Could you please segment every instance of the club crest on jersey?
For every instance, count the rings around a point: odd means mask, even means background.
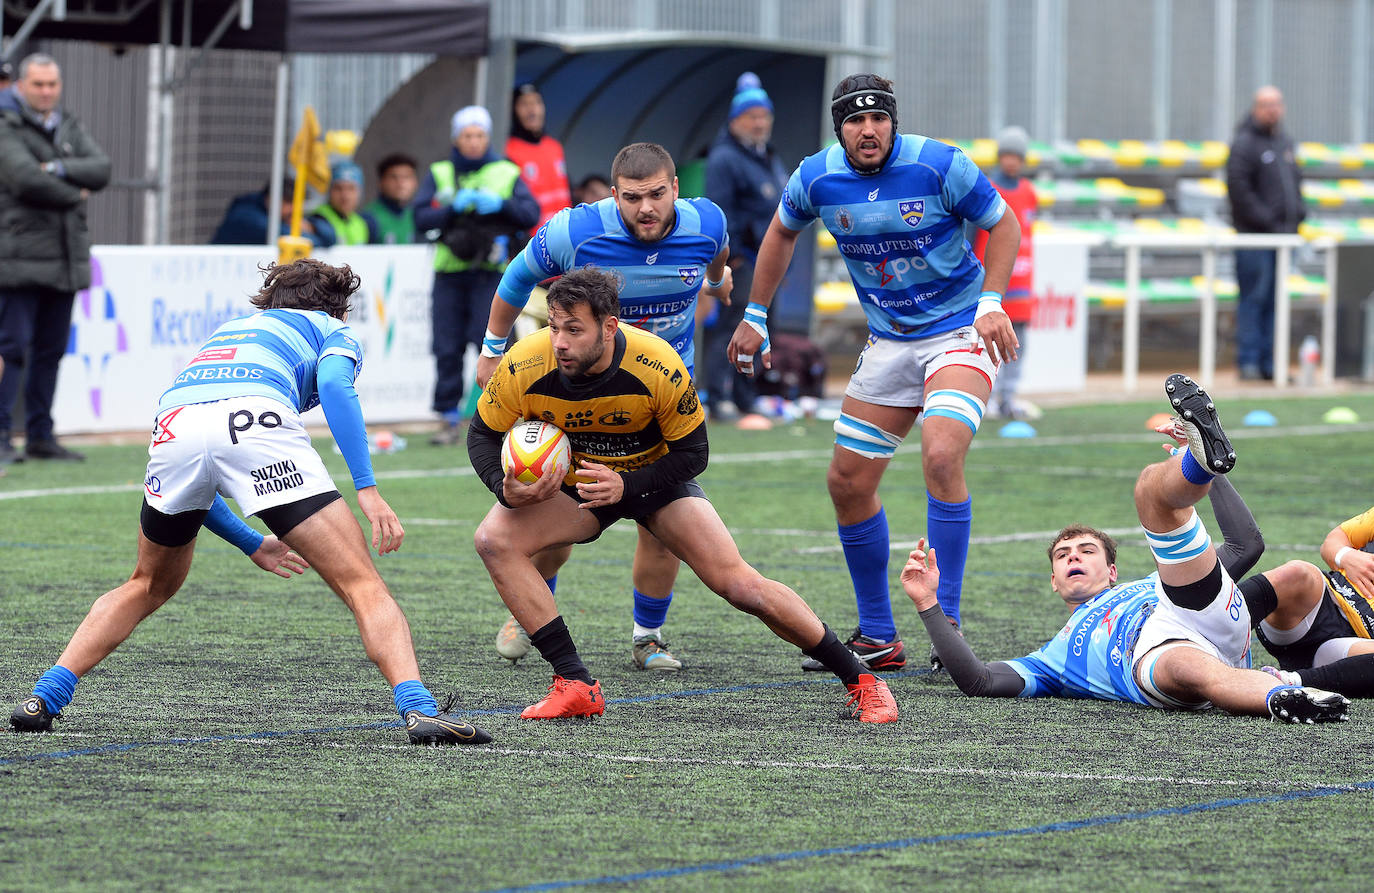
[[[854,220],[847,208],[841,207],[835,212],[834,219],[836,226],[846,234],[851,233],[854,227]]]
[[[913,228],[919,225],[924,213],[924,201],[921,199],[916,200],[899,202],[898,209],[899,213],[904,221]]]
[[[696,283],[699,275],[699,270],[695,267],[678,267],[678,273],[680,278],[686,286],[691,287]]]
[[[646,265],[654,265],[658,259],[659,253],[655,252],[646,257],[645,261]]]

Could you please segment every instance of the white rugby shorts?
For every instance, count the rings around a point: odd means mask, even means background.
[[[1165,651],[1178,646],[1194,647],[1233,668],[1249,668],[1251,623],[1244,597],[1225,569],[1221,565],[1221,585],[1215,599],[1200,611],[1182,609],[1170,602],[1162,584],[1157,579],[1156,587],[1159,598],[1155,611],[1143,624],[1133,651],[1133,672],[1142,692],[1158,706],[1185,709],[1200,709],[1211,705],[1181,702],[1160,692],[1152,683],[1153,666]]]
[[[925,382],[939,370],[952,366],[965,366],[981,372],[991,386],[996,376],[996,369],[976,329],[970,325],[927,338],[908,341],[870,336],[859,358],[845,392],[847,396],[875,405],[902,407],[918,407],[924,404]]]
[[[145,503],[163,514],[209,509],[217,492],[236,501],[245,516],[337,489],[312,445],[298,413],[284,403],[257,395],[175,407],[158,415],[152,432],[145,483]]]

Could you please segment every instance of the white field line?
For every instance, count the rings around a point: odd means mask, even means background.
[[[1069,445],[1148,442],[1159,439],[1159,435],[1143,432],[1107,434],[1085,437],[1080,435],[1026,439],[1008,439],[986,438],[972,442],[972,450],[1026,449]],[[1305,437],[1331,434],[1374,431],[1374,421],[1353,424],[1300,426],[1289,428],[1249,428],[1228,432],[1231,439],[1269,439],[1281,437]],[[116,485],[95,485],[0,491],[0,501],[82,495],[136,492],[141,485],[131,483]],[[740,464],[830,458],[832,449],[814,450],[773,451],[712,455],[710,462],[717,464]],[[474,476],[470,466],[433,469],[411,469],[375,472],[378,480],[398,480]],[[913,436],[898,454],[919,454],[919,442]],[[352,478],[345,473],[333,477],[338,481],[348,481]]]
[[[1093,781],[1199,787],[1270,788],[1285,790],[1297,788],[1324,788],[1357,790],[1351,785],[1302,782],[1279,779],[1248,780],[1123,774],[1104,774],[942,766],[882,766],[839,762],[760,760],[741,759],[733,760],[656,756],[578,751],[561,751],[482,746],[454,748],[454,754],[480,753],[540,759],[557,759],[618,764],[823,772],[845,771],[871,775],[894,773],[921,776],[975,777],[998,779],[1038,781]],[[321,746],[346,749],[391,750],[413,750],[411,745],[328,742]],[[266,746],[281,743],[283,738],[252,740],[244,743]]]

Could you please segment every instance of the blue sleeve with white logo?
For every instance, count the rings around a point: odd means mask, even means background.
[[[804,177],[809,164],[815,156],[811,156],[795,169],[788,181],[779,204],[778,213],[781,223],[789,229],[796,231],[804,229],[819,216],[809,196],[808,183],[809,178]]]
[[[352,359],[342,354],[333,354],[321,360],[317,374],[320,402],[332,435],[342,454],[351,473],[355,490],[375,485],[375,478],[371,464],[365,427],[358,397],[354,385],[357,373],[357,366]]]
[[[705,198],[692,198],[687,200],[697,211],[699,218],[699,229],[701,234],[718,245],[717,253],[722,249],[729,249],[729,238],[726,218],[722,209],[712,200]]]
[[[204,527],[216,535],[238,548],[246,555],[250,556],[260,548],[264,540],[264,536],[252,528],[230,509],[222,496],[217,493],[203,523]]]
[[[990,229],[1001,219],[1006,210],[1006,204],[989,180],[964,152],[956,149],[953,154],[949,168],[943,184],[942,195],[947,206],[959,216],[985,230]]]
[[[508,304],[521,309],[525,306],[534,287],[548,278],[560,275],[573,267],[573,248],[569,232],[571,214],[577,209],[562,210],[538,229],[532,239],[507,267],[497,288],[497,295]]]

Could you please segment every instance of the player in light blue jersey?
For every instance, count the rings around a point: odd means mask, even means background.
[[[228,509],[223,496],[235,499],[245,514],[259,516],[273,532],[279,570],[302,570],[307,561],[354,614],[366,652],[387,679],[412,744],[485,743],[491,736],[440,709],[420,678],[406,618],[378,574],[360,528],[312,446],[300,414],[319,404],[349,467],[360,506],[372,526],[372,546],[383,554],[400,548],[405,530],[377,490],[369,457],[363,419],[353,383],[361,367],[362,352],[345,323],[359,280],[347,266],[333,267],[310,258],[267,268],[263,288],[251,300],[259,312],[218,328],[161,398],[151,438],[135,570],[129,581],[99,597],[57,661],[12,713],[11,724],[17,731],[44,732],[71,700],[78,680],[112,652],[149,615],[176,594],[188,574],[198,532],[203,525],[246,550],[257,535]]]
[[[738,370],[752,375],[754,353],[761,350],[764,367],[771,365],[766,315],[801,233],[817,218],[833,233],[868,321],[870,336],[845,392],[827,482],[857,602],[858,625],[847,643],[868,667],[892,671],[906,666],[906,654],[892,614],[888,586],[889,528],[877,488],[896,450],[922,413],[921,444],[929,536],[947,562],[939,600],[957,626],[972,512],[963,470],[966,453],[980,425],[999,362],[1016,359],[1017,340],[999,301],[1007,286],[1020,239],[1019,225],[989,181],[960,150],[926,137],[898,133],[896,102],[890,80],[864,73],[843,78],[832,95],[831,113],[838,144],[806,158],[792,175],[759,252],[749,306],[727,349]],[[966,221],[989,232],[985,271],[963,235]],[[813,660],[804,669],[821,669]]]
[[[539,281],[590,265],[612,272],[618,282],[622,321],[657,334],[677,350],[691,374],[694,362],[694,325],[699,293],[728,303],[732,283],[725,217],[717,205],[705,198],[680,199],[672,156],[658,144],[636,143],[621,149],[611,165],[612,198],[563,210],[540,228],[525,249],[507,267],[493,299],[488,329],[477,368],[477,382],[484,387],[500,360],[516,318]],[[639,668],[670,673],[683,664],[669,652],[662,631],[681,561],[641,524],[633,568],[633,659]],[[512,616],[497,636],[497,651],[515,661],[530,650],[529,637]],[[537,556],[535,564],[552,587],[572,548],[564,546]],[[570,406],[564,418],[545,419],[565,430],[577,427],[577,407]]]
[[[1059,634],[1035,652],[1014,660],[984,664],[948,623],[936,597],[939,576],[936,551],[921,540],[903,570],[902,581],[953,679],[967,695],[995,697],[1060,697],[1116,700],[1163,708],[1196,710],[1214,706],[1232,712],[1306,723],[1344,720],[1349,702],[1342,695],[1311,687],[1279,684],[1267,673],[1250,669],[1251,616],[1263,617],[1273,611],[1273,588],[1264,593],[1263,576],[1232,582],[1256,563],[1264,545],[1252,516],[1232,486],[1219,476],[1233,468],[1235,457],[1210,398],[1190,378],[1173,374],[1165,385],[1186,445],[1167,460],[1145,467],[1135,484],[1135,505],[1156,563],[1156,572],[1138,581],[1118,582],[1115,543],[1109,535],[1081,524],[1064,528],[1050,544],[1051,586],[1072,612]],[[1194,507],[1206,494],[1210,498],[1225,540],[1215,548]]]

